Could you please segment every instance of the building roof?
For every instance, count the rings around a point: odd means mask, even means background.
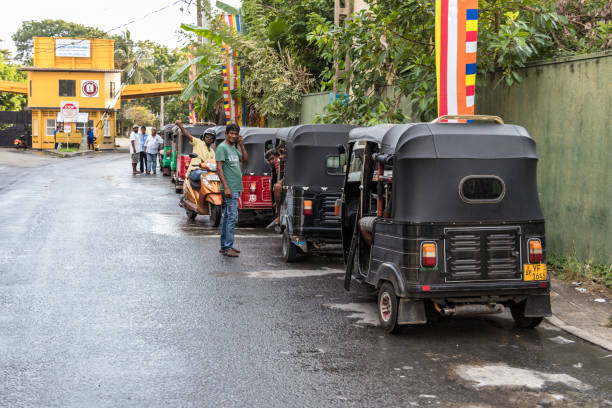
[[[120,73],[123,71],[119,69],[105,69],[83,68],[67,68],[45,67],[37,67],[32,66],[28,67],[22,67],[17,69],[20,71],[30,71],[53,72],[86,72],[107,73]]]

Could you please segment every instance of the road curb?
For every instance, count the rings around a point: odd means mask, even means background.
[[[49,155],[53,157],[65,158],[69,158],[73,157],[80,156],[95,154],[97,152],[90,150],[85,151],[69,152],[60,152],[52,150],[43,150],[42,152]]]
[[[573,335],[607,350],[612,352],[612,342],[601,338],[585,330],[568,324],[563,321],[554,315],[550,317],[546,317],[545,321]]]

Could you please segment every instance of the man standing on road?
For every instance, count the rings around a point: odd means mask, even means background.
[[[94,143],[96,140],[94,133],[91,128],[88,128],[87,134],[87,138],[88,150],[94,150]]]
[[[152,128],[150,137],[148,137],[144,148],[147,158],[147,169],[146,174],[150,174],[151,170],[153,171],[153,174],[156,174],[157,156],[160,147],[163,143],[163,139],[158,135],[156,133],[156,129]]]
[[[218,146],[216,152],[216,159],[218,171],[221,182],[221,190],[224,194],[224,210],[221,227],[220,240],[221,247],[220,252],[230,257],[238,257],[240,251],[233,247],[234,243],[234,231],[238,216],[238,202],[240,195],[243,190],[242,175],[240,163],[248,164],[248,156],[244,146],[242,137],[239,135],[240,127],[233,123],[226,126],[226,136],[225,141]],[[235,145],[238,141],[238,150]]]
[[[146,166],[147,168],[147,159],[146,154],[143,150],[147,140],[148,136],[146,132],[146,128],[145,126],[141,126],[141,130],[139,134],[138,134],[140,142],[141,149],[140,154],[140,173],[144,173]]]
[[[129,138],[130,142],[130,151],[132,162],[133,175],[139,174],[136,167],[140,158],[140,154],[142,149],[141,147],[140,140],[138,133],[138,126],[135,124]]]
[[[179,128],[184,136],[188,139],[193,146],[193,152],[199,157],[191,159],[190,164],[199,165],[202,160],[215,160],[215,151],[213,147],[216,136],[214,129],[210,128],[205,130],[199,139],[190,134],[188,130],[184,128],[181,120],[179,118],[175,123]],[[186,174],[186,179],[189,175],[192,167],[190,165]]]

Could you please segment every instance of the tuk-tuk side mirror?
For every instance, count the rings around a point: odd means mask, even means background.
[[[189,157],[193,159],[198,157],[197,154],[192,152],[192,153],[189,154]]]
[[[339,155],[347,153],[346,152],[346,147],[344,145],[340,144],[337,147],[338,153]]]

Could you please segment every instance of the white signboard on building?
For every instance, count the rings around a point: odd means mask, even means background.
[[[78,101],[60,101],[60,112],[65,122],[76,122],[79,114],[79,105]]]
[[[81,96],[84,97],[98,97],[99,95],[99,81],[97,80],[81,80]]]
[[[55,55],[58,57],[74,57],[89,58],[91,54],[90,47],[90,40],[76,39],[55,39]]]

